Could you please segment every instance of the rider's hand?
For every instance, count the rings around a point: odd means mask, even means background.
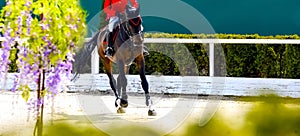
[[[110,20],[109,19],[116,14],[116,12],[112,10],[110,11],[106,14],[106,20]]]

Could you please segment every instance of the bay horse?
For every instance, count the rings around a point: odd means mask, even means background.
[[[140,8],[134,8],[127,6],[124,15],[120,16],[120,22],[115,29],[116,29],[115,36],[114,48],[115,54],[111,57],[105,57],[105,50],[107,46],[106,39],[107,30],[107,26],[94,35],[90,41],[85,44],[83,51],[87,52],[91,52],[94,48],[95,45],[97,45],[98,53],[104,65],[105,71],[109,79],[109,83],[112,90],[116,98],[115,103],[116,108],[117,106],[117,113],[125,113],[125,109],[128,105],[128,97],[126,93],[127,80],[125,74],[126,76],[127,67],[135,60],[138,67],[142,87],[144,91],[145,95],[146,105],[149,108],[148,113],[149,116],[155,116],[156,112],[152,106],[152,100],[150,99],[149,88],[148,82],[145,75],[145,61],[143,53],[143,45],[144,38],[143,33],[142,20],[140,14],[139,15]],[[112,63],[116,63],[118,67],[119,74],[116,81],[113,76],[112,71]],[[79,56],[83,58],[87,56]],[[86,46],[88,45],[94,45],[92,46]],[[76,63],[76,57],[75,60]]]

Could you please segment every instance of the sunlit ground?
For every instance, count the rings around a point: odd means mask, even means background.
[[[239,101],[246,101],[251,102],[252,106],[246,114],[240,118],[236,117],[235,113],[225,115],[221,112],[218,112],[214,118],[212,118],[208,124],[200,128],[197,124],[190,124],[190,126],[186,128],[184,135],[194,135],[217,136],[215,135],[221,136],[225,135],[238,136],[242,135],[245,136],[255,136],[259,135],[264,136],[296,136],[300,135],[300,106],[299,99],[280,98],[274,95],[271,95],[267,97],[245,98],[240,98]],[[244,121],[242,123],[238,120],[242,119]],[[239,124],[237,126],[233,124]]]
[[[280,98],[274,95],[269,96],[255,97],[228,98],[227,100],[222,100],[218,109],[213,118],[203,126],[199,126],[199,111],[196,104],[195,108],[187,120],[176,129],[168,134],[171,136],[189,136],[193,135],[214,136],[255,136],[259,135],[266,136],[296,136],[300,135],[300,99],[284,98]],[[75,101],[70,104],[65,103],[60,105],[53,115],[46,114],[46,121],[44,129],[44,136],[66,136],[70,135],[75,136],[80,136],[84,135],[97,136],[106,135],[90,123],[86,117],[80,113],[79,107],[77,107]],[[14,122],[12,117],[10,122],[0,117],[9,124],[4,124],[0,121],[1,127],[0,136],[13,135],[32,135],[33,129],[33,121],[29,121],[29,124],[22,124],[20,119]],[[153,136],[161,134],[154,129],[150,129],[143,126],[131,126],[119,128],[115,125],[114,129],[119,135],[142,136]],[[11,114],[6,112],[8,110],[0,110],[1,116],[5,114]],[[3,106],[4,102],[0,100],[0,106],[8,108],[10,105]],[[74,97],[68,95],[61,98],[63,99]],[[74,110],[70,112],[64,111],[69,108]],[[17,115],[23,115],[26,117],[26,112]]]

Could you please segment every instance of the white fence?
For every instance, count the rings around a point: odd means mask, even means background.
[[[274,91],[270,93],[275,93],[281,96],[286,96],[296,98],[300,98],[300,79],[286,79],[264,78],[246,78],[224,77],[214,77],[214,50],[215,44],[223,43],[242,44],[263,44],[300,44],[300,40],[289,40],[267,39],[158,39],[152,38],[150,39],[145,39],[145,43],[162,43],[166,44],[179,43],[204,43],[209,44],[209,69],[210,71],[209,76],[189,77],[189,76],[184,77],[180,76],[160,76],[148,75],[147,78],[149,80],[151,92],[158,93],[176,93],[208,95],[223,95],[246,96],[251,96],[268,93],[272,90]],[[105,91],[110,89],[107,76],[104,74],[99,74],[99,57],[96,51],[94,51],[91,58],[92,68],[91,74],[81,74],[79,78],[76,82],[67,83],[70,89],[74,91],[91,90],[100,90]],[[133,92],[142,93],[139,76],[135,75],[128,75],[128,91]],[[5,89],[9,90],[13,82],[13,74],[9,74],[8,80]]]
[[[296,79],[285,79],[263,78],[248,78],[226,77],[193,76],[164,76],[146,75],[150,86],[150,93],[159,95],[168,94],[192,94],[203,95],[236,96],[254,96],[271,93],[284,97],[300,98],[300,80]],[[62,90],[74,92],[91,91],[112,92],[109,83],[108,78],[106,74],[80,74],[78,79],[74,82],[66,82],[62,84]],[[141,85],[141,81],[138,75],[127,75],[128,83],[127,92],[131,92],[136,94],[143,93]],[[6,86],[3,88],[3,83],[0,84],[0,90],[10,90],[13,86],[14,81],[15,73],[9,73],[7,76]],[[28,85],[32,90],[36,89],[36,83],[32,83]]]
[[[201,43],[209,45],[209,77],[173,77],[171,78],[166,76],[162,77],[148,76],[150,79],[150,83],[153,91],[161,91],[162,88],[157,87],[166,85],[164,89],[168,92],[173,93],[179,93],[175,91],[180,90],[180,93],[193,93],[202,94],[227,95],[246,96],[250,96],[262,94],[272,90],[277,94],[281,96],[286,96],[300,98],[300,80],[296,79],[292,79],[256,78],[240,78],[228,77],[218,78],[214,77],[214,49],[216,44],[220,44],[224,43],[229,44],[241,44],[241,46],[246,46],[249,44],[283,44],[281,45],[290,44],[300,44],[300,40],[290,39],[286,40],[280,39],[184,39],[152,38],[146,38],[145,43],[175,44],[180,43]],[[105,84],[105,82],[101,83],[98,81],[103,81],[106,77],[102,75],[98,77],[99,76],[94,76],[99,73],[99,59],[98,54],[94,50],[92,58],[92,69],[91,73],[94,75],[93,82],[97,84]],[[134,80],[133,79],[134,76],[129,76],[129,86],[136,83],[134,83],[138,77]],[[183,87],[181,84],[183,80],[187,80],[191,82],[184,82],[189,85]],[[82,83],[87,80],[91,76],[85,75],[85,77]],[[190,90],[188,91],[183,91],[182,90]],[[110,86],[105,86],[108,88]],[[163,81],[160,80],[167,80]],[[158,82],[155,81],[162,81]]]

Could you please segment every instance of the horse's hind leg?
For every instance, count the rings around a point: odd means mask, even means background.
[[[156,116],[156,112],[153,108],[152,105],[152,101],[150,97],[149,90],[149,85],[145,75],[145,63],[143,55],[139,55],[136,59],[137,64],[139,69],[139,73],[141,80],[142,87],[145,93],[145,96],[146,104],[149,108],[148,113],[149,116]]]
[[[106,58],[105,58],[103,62],[105,70],[106,73],[109,79],[109,82],[110,86],[114,93],[116,98],[119,98],[119,96],[117,92],[115,86],[116,88],[116,81],[113,76],[112,71],[112,62]]]

